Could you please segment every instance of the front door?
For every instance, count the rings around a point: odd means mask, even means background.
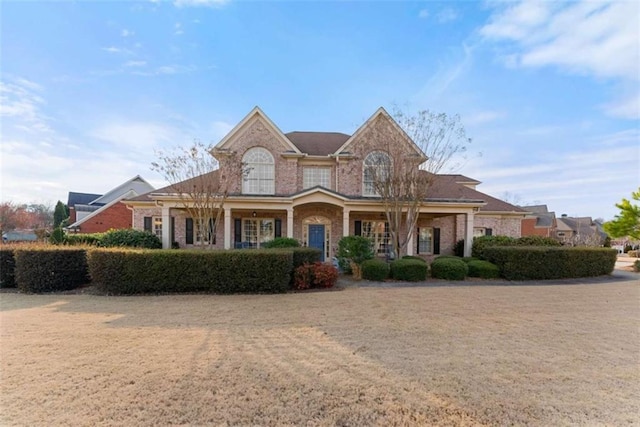
[[[325,226],[321,224],[309,224],[308,227],[309,239],[308,246],[311,247],[320,249],[322,253],[321,257],[321,261],[325,261]]]

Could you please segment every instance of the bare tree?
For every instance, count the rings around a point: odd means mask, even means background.
[[[426,110],[409,115],[396,107],[393,112],[394,119],[400,129],[391,121],[379,116],[378,121],[372,125],[368,136],[380,151],[374,151],[367,156],[364,163],[365,192],[370,185],[370,193],[379,196],[384,206],[391,242],[394,252],[398,257],[405,250],[415,230],[421,207],[429,195],[434,176],[450,163],[455,156],[465,152],[470,141],[458,115],[452,116],[442,113],[436,113]]]
[[[194,222],[194,231],[201,247],[212,243],[216,232],[216,227],[222,217],[224,204],[229,194],[229,180],[218,168],[219,164],[217,159],[211,154],[212,148],[196,140],[189,148],[179,147],[169,152],[161,151],[156,152],[159,161],[152,163],[152,169],[162,174],[169,183],[172,194],[180,203]]]

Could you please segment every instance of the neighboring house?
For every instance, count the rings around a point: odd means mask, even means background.
[[[556,235],[559,240],[565,244],[570,245],[583,245],[598,246],[602,244],[607,236],[603,230],[601,224],[593,221],[591,217],[569,217],[563,214],[557,221]]]
[[[408,156],[424,155],[382,107],[352,135],[332,132],[292,132],[284,134],[257,106],[217,144],[212,153],[219,160],[220,168],[210,174],[213,179],[225,178],[229,184],[230,195],[225,203],[221,223],[217,225],[214,243],[209,246],[216,248],[259,248],[267,241],[279,236],[296,238],[304,245],[321,249],[325,260],[335,256],[338,242],[343,236],[360,235],[371,238],[379,255],[383,257],[391,246],[382,203],[372,191],[363,166],[372,155],[379,155],[384,145],[372,137],[373,129],[402,134]],[[430,197],[423,202],[414,236],[407,248],[406,253],[427,257],[452,253],[455,244],[460,238],[470,242],[474,235],[493,234],[520,236],[521,221],[526,211],[475,190],[479,182],[461,175],[436,175]],[[189,247],[198,243],[199,234],[170,186],[124,201],[133,211],[133,228],[149,230],[161,236],[165,248],[170,248],[175,240],[181,247]],[[229,162],[233,154],[242,161],[247,172],[244,176],[241,169]]]
[[[28,242],[32,242],[37,241],[37,235],[31,230],[15,230],[2,233],[2,243]]]
[[[70,225],[64,228],[69,232],[82,233],[91,233],[104,232],[110,229],[132,228],[132,213],[124,204],[120,203],[123,199],[132,198],[154,190],[154,187],[138,175],[111,190],[105,195],[69,192],[68,203],[70,214]]]
[[[521,233],[522,236],[538,236],[556,238],[556,228],[557,226],[555,212],[549,212],[546,205],[534,205],[532,206],[519,206],[525,211],[529,212],[523,220],[522,218]]]

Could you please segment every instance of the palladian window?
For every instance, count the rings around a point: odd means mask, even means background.
[[[383,181],[390,175],[391,159],[387,153],[380,151],[375,151],[368,154],[365,159],[363,165],[363,196],[378,196],[379,194],[376,188],[376,183]]]
[[[246,170],[246,174],[243,181],[243,194],[264,194],[271,195],[275,193],[275,176],[274,159],[270,152],[263,148],[256,147],[249,150],[244,155],[242,160]]]

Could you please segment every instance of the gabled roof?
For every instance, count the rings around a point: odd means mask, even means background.
[[[127,194],[132,191],[136,194],[142,194],[155,189],[150,184],[139,175],[136,176],[123,183],[106,193],[106,194],[91,202],[91,204],[107,204],[115,200],[120,200],[123,194]]]
[[[67,229],[73,229],[78,227],[85,222],[99,214],[122,200],[126,199],[126,198],[135,196],[137,193],[133,190],[129,190],[129,191],[121,195],[117,198],[95,210],[81,219],[64,228]]]
[[[197,178],[193,178],[171,185],[166,186],[159,189],[150,191],[146,193],[129,198],[125,200],[144,202],[153,201],[154,199],[151,195],[162,194],[173,194],[182,191],[186,191],[192,184]],[[219,170],[215,170],[204,175],[205,177],[208,176],[215,182],[218,180]]]
[[[356,131],[346,142],[333,153],[338,156],[342,152],[347,151],[350,144],[380,117],[387,119],[391,123],[395,130],[399,132],[419,155],[426,158],[426,155],[422,151],[407,134],[388,113],[382,106],[361,126]]]
[[[294,131],[284,135],[302,152],[310,155],[327,156],[333,153],[347,141],[351,137],[348,135],[343,133],[333,132],[309,132]]]
[[[298,154],[301,154],[299,150],[266,115],[258,106],[257,106],[252,109],[250,113],[227,134],[214,148],[214,150],[224,150],[228,148],[229,144],[233,141],[235,136],[250,123],[257,118],[263,121],[283,144],[286,147],[290,150]]]
[[[74,192],[68,192],[68,200],[67,205],[71,208],[78,204],[86,205],[103,196],[99,194],[94,194]]]

